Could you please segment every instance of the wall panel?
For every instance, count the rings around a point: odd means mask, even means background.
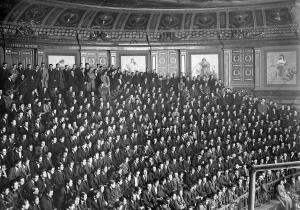
[[[163,75],[168,75],[170,76],[174,74],[177,75],[179,75],[179,54],[178,50],[162,50],[158,51],[158,60],[157,73]]]
[[[13,48],[12,48],[8,48],[5,52],[5,61],[8,65],[10,67],[14,64],[22,63],[24,67],[25,68],[27,64],[32,64],[34,67],[34,57],[35,57],[34,53],[34,49]]]
[[[230,69],[231,75],[230,86],[237,87],[253,88],[254,86],[254,74],[255,56],[255,52],[253,48],[238,48],[236,49],[232,49],[231,52],[231,71]]]
[[[41,63],[46,63],[46,56],[44,52],[42,51],[38,51],[38,65],[42,66],[41,65]]]

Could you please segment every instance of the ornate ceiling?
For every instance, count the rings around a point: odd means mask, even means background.
[[[76,4],[84,1],[80,0],[59,0],[55,1],[37,0],[22,0],[15,6],[5,18],[3,22],[4,31],[8,36],[15,35],[23,37],[29,36],[38,39],[46,39],[51,38],[61,40],[76,39],[80,38],[81,41],[128,41],[132,42],[147,41],[183,41],[217,39],[263,39],[298,36],[298,24],[293,19],[292,10],[294,6],[293,1],[285,0],[284,3],[252,5],[245,7],[219,7],[202,9],[200,5],[206,4],[205,0],[200,1],[192,0],[132,0],[128,1],[122,0],[85,0],[86,3],[91,5],[80,6]],[[232,0],[216,1],[213,0],[206,3],[212,5],[227,2],[241,3],[266,2],[270,0],[244,0],[236,1]],[[146,9],[126,8],[122,9],[114,7],[123,5],[125,1],[129,8],[137,3],[137,6],[142,5],[150,8]],[[181,9],[180,5],[190,6],[199,5],[199,7],[194,9]],[[163,7],[177,7],[177,9],[152,9],[156,5]]]
[[[127,8],[145,8],[160,9],[158,8],[167,9],[183,9],[215,7],[224,7],[236,5],[256,5],[260,4],[282,2],[282,0],[55,0],[58,2],[78,4],[86,4],[96,6]],[[285,0],[286,3],[291,0]]]

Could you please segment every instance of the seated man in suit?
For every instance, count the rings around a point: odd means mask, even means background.
[[[119,201],[120,196],[118,192],[118,189],[117,189],[115,180],[110,180],[110,183],[108,187],[106,188],[105,193],[105,200],[108,202],[109,206],[113,206],[115,203]]]
[[[277,187],[278,199],[281,201],[284,206],[286,210],[288,210],[292,209],[293,203],[293,202],[290,196],[288,195],[284,185],[286,182],[286,180],[285,179],[281,179],[280,182]]]
[[[156,205],[156,200],[154,196],[152,191],[152,187],[151,183],[148,183],[147,186],[147,190],[144,190],[142,197],[143,202],[146,207],[150,208],[154,208]]]

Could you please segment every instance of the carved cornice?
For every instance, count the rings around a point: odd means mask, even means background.
[[[10,24],[3,24],[2,27],[5,38],[11,40],[15,40],[31,42],[46,42],[50,41],[54,42],[75,43],[77,33],[81,43],[98,42],[127,42],[131,43],[146,42],[181,42],[204,41],[244,40],[258,40],[291,39],[299,38],[300,31],[297,24],[278,27],[252,28],[230,29],[212,29],[177,31],[134,31],[130,30],[124,31],[80,29],[73,28],[33,26],[25,26],[18,24],[14,25]]]
[[[150,42],[154,43],[161,42],[188,42],[234,40],[258,40],[293,39],[298,38],[299,30],[298,20],[294,10],[298,8],[293,1],[288,1],[288,5],[281,2],[276,4],[258,5],[254,5],[246,8],[242,7],[238,8],[229,7],[188,10],[177,9],[173,11],[165,10],[150,11],[141,9],[137,10],[127,9],[120,11],[114,8],[106,10],[101,7],[95,7],[87,6],[75,8],[73,3],[67,3],[63,2],[60,4],[54,2],[35,0],[29,1],[25,0],[22,4],[18,4],[14,10],[21,12],[16,16],[10,13],[1,26],[3,30],[6,40],[15,40],[37,42],[54,42],[58,43],[65,42],[71,43],[76,42],[77,33],[81,43],[96,42],[124,42],[131,43]],[[27,3],[26,8],[17,8],[23,6],[25,1]]]

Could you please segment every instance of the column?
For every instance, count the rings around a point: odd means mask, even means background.
[[[249,205],[248,209],[250,210],[254,210],[255,206],[255,191],[256,173],[253,169],[251,169],[250,174],[250,181],[249,185],[250,183],[249,189],[250,187],[249,191],[248,204]]]
[[[231,50],[224,49],[223,54],[224,52],[224,59],[223,63],[224,61],[223,70],[224,68],[223,74],[224,74],[223,76],[223,81],[225,86],[228,87],[230,86],[231,82]],[[221,75],[220,74],[220,78],[222,78],[221,76],[223,75]]]
[[[152,71],[153,71],[157,73],[158,63],[157,64],[158,60],[158,52],[156,51],[152,51],[151,54],[151,65]]]
[[[110,65],[112,65],[116,66],[117,60],[116,62],[117,52],[115,51],[110,51]]]
[[[180,54],[180,75],[185,76],[187,76],[187,74],[190,74],[190,72],[188,73],[186,70],[186,60],[187,54],[186,50],[179,50]]]
[[[255,54],[254,63],[255,61],[254,67],[255,65],[254,70],[254,79],[255,89],[259,89],[261,86],[261,49],[255,49]]]

